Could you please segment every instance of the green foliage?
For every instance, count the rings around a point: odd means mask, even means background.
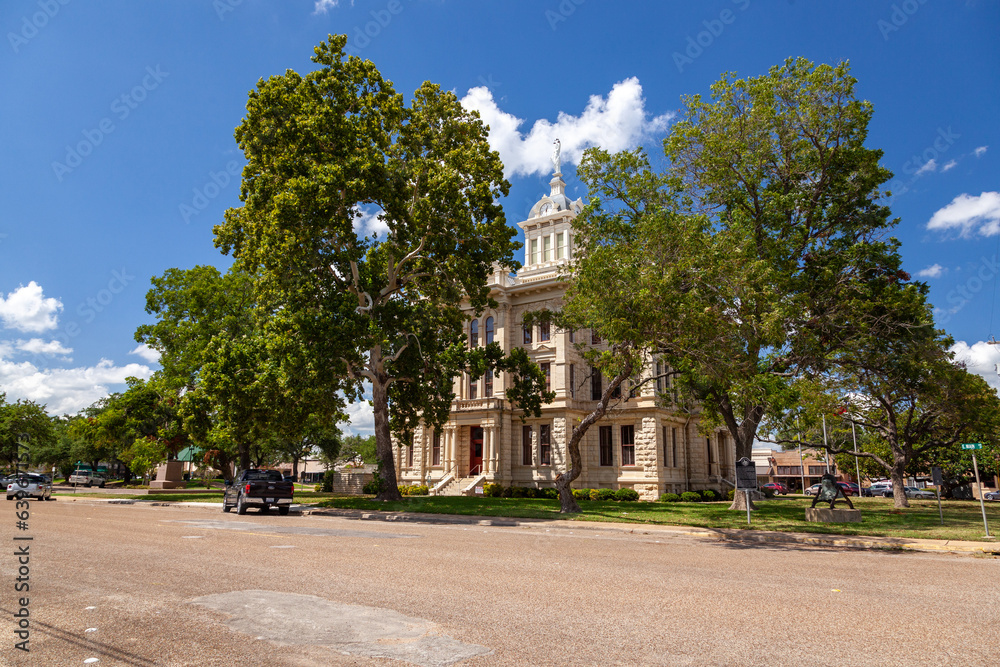
[[[639,493],[633,489],[625,488],[620,488],[614,492],[614,499],[617,501],[635,501],[639,500]]]
[[[710,502],[714,501],[718,498],[718,494],[714,490],[710,489],[705,489],[700,492],[702,497],[706,502]]]
[[[770,499],[774,497],[775,495],[774,489],[766,488],[761,490],[762,493],[766,499]]]
[[[484,495],[487,497],[502,497],[504,488],[503,485],[495,483],[486,483],[484,486]]]
[[[363,486],[362,492],[367,495],[374,495],[378,493],[382,487],[382,479],[377,469],[373,474],[372,479]]]
[[[573,489],[573,495],[575,499],[580,500],[590,500],[593,489]]]
[[[667,502],[672,503],[681,501],[681,496],[675,493],[669,492],[661,495],[659,499],[660,502]]]
[[[0,391],[0,458],[13,469],[19,460],[21,467],[38,463],[32,460],[44,450],[53,446],[57,441],[52,421],[45,412],[44,407],[32,401],[19,400],[14,403],[7,403],[5,394]]]
[[[365,437],[357,434],[353,434],[349,436],[345,436],[342,440],[339,459],[342,461],[349,461],[355,459],[359,459],[366,464],[372,464],[376,462],[375,441],[375,435]]]
[[[726,494],[726,499],[730,501],[734,500],[736,491],[734,490],[736,489],[729,489]]]
[[[699,493],[692,491],[686,491],[681,494],[680,497],[683,502],[702,502],[702,497]]]
[[[614,499],[615,490],[606,488],[602,488],[600,489],[595,489],[596,493],[591,496],[592,500],[606,501]]]
[[[317,488],[317,491],[321,490],[328,493],[333,491],[333,485],[336,472],[331,469],[325,471],[320,488]]]

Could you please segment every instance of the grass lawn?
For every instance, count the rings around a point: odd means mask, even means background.
[[[471,497],[436,497],[424,496],[406,497],[402,502],[378,502],[369,497],[347,496],[333,498],[318,503],[324,507],[381,511],[416,512],[503,517],[659,524],[726,529],[749,529],[793,532],[955,540],[986,541],[979,501],[941,501],[945,525],[941,525],[936,501],[911,500],[909,509],[895,510],[891,499],[875,498],[851,499],[862,514],[862,522],[838,524],[806,523],[803,510],[811,504],[811,499],[787,496],[758,501],[748,527],[745,512],[728,511],[729,502],[696,503],[622,502],[580,501],[583,514],[566,516],[559,515],[559,502],[554,500]],[[991,536],[1000,531],[1000,503],[986,504]]]

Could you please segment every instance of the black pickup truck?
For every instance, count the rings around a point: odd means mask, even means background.
[[[292,481],[285,481],[280,471],[270,470],[248,469],[240,472],[231,483],[227,482],[223,501],[223,512],[228,512],[235,507],[238,514],[243,515],[250,506],[259,508],[262,513],[267,512],[271,506],[276,506],[281,515],[287,515],[293,500],[294,485]]]

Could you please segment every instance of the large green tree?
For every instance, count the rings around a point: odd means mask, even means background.
[[[476,114],[464,110],[455,95],[425,82],[407,104],[371,62],[343,54],[347,36],[339,35],[317,46],[312,60],[319,68],[303,76],[293,71],[261,81],[249,97],[246,116],[234,134],[247,159],[239,207],[227,211],[225,222],[215,228],[216,242],[244,270],[260,277],[254,287],[259,304],[273,314],[266,324],[269,335],[290,342],[285,355],[301,367],[323,369],[322,387],[358,401],[370,385],[382,499],[398,499],[391,430],[405,439],[418,422],[439,423],[448,415],[454,378],[466,369],[501,368],[513,376],[517,387],[508,395],[538,409],[542,375],[523,352],[508,359],[496,347],[469,351],[462,345],[463,297],[478,313],[490,303],[486,280],[495,265],[515,269],[513,230],[507,226],[498,198],[508,193],[499,156],[488,147],[487,130]]]
[[[44,406],[31,401],[20,399],[12,403],[6,402],[6,393],[0,392],[0,458],[13,469],[17,467],[23,468],[38,461],[32,461],[32,449],[50,446],[56,439],[51,420],[45,412]]]
[[[649,215],[649,209],[662,206],[677,216],[704,223],[681,254],[684,270],[659,283],[651,278],[642,283],[645,308],[656,310],[666,303],[653,347],[679,375],[679,384],[702,408],[702,428],[724,427],[734,440],[737,458],[750,457],[756,431],[767,413],[783,413],[796,399],[790,380],[824,356],[846,331],[844,311],[829,290],[867,279],[867,273],[894,262],[894,243],[881,240],[893,222],[879,200],[890,173],[878,164],[881,152],[864,146],[872,105],[857,99],[847,64],[815,65],[802,58],[789,60],[760,77],[737,79],[729,73],[712,86],[710,101],[698,95],[683,98],[683,111],[664,142],[665,168],[657,173],[644,158],[623,162],[596,151],[586,156],[582,172],[601,209],[623,212],[623,224],[642,217],[646,239],[636,250],[636,258],[621,265],[622,281],[634,280],[634,262],[650,273],[674,260],[675,230],[669,215]],[[629,229],[611,226],[593,243],[628,244]],[[676,277],[689,281],[678,296]],[[603,299],[595,289],[586,298]],[[683,229],[698,229],[696,221]]]

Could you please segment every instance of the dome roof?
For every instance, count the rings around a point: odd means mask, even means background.
[[[549,195],[541,198],[532,208],[529,214],[529,219],[542,217],[563,211],[571,211],[578,213],[583,209],[582,199],[577,199],[574,203],[565,193],[565,183],[560,172],[556,172],[550,183],[551,190]]]

